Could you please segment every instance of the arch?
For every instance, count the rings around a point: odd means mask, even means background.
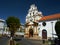
[[[30,29],[29,32],[29,37],[33,37],[33,29]]]
[[[42,32],[42,39],[47,39],[47,30],[43,29]]]

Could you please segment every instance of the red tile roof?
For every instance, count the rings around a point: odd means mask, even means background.
[[[49,20],[56,19],[60,18],[60,13],[56,14],[50,15],[49,16],[45,16],[38,20],[40,21]]]

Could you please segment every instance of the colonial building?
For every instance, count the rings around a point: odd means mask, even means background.
[[[25,33],[24,37],[31,38],[32,37],[33,38],[46,39],[52,38],[53,39],[55,37],[57,37],[55,30],[55,23],[56,25],[57,21],[60,21],[60,14],[54,14],[46,16],[43,16],[41,11],[39,12],[36,6],[34,5],[35,4],[31,5],[29,10],[28,11],[28,15],[27,13],[26,20],[25,29]]]
[[[60,21],[60,13],[58,14],[54,14],[47,16],[45,16],[40,19],[38,24],[39,36],[41,39],[47,39],[52,38],[52,39],[56,37],[57,37],[55,29],[55,23],[56,25],[57,21]]]
[[[1,19],[0,20],[0,34],[2,34],[4,30],[4,26],[5,22],[4,24],[5,20]]]
[[[24,37],[31,38],[29,37],[33,37],[37,38],[38,36],[38,24],[37,20],[38,20],[43,17],[41,10],[40,12],[39,12],[36,6],[33,4],[32,6],[31,4],[29,11],[28,9],[28,13],[26,17],[26,22],[25,29],[25,33]]]

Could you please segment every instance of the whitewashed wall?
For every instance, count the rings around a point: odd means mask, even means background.
[[[4,30],[4,24],[5,20],[0,19],[0,34],[2,34]]]
[[[4,23],[2,22],[0,22],[0,28],[4,28]]]
[[[38,27],[39,31],[39,35],[42,39],[42,30],[45,29],[47,30],[47,37],[52,37],[52,23],[50,22],[53,22],[53,34],[56,34],[55,29],[55,24],[57,21],[58,20],[54,20],[52,21],[44,21],[46,22],[46,26],[43,26],[42,23],[44,22],[39,22],[39,26]],[[53,35],[53,37],[58,37],[55,35]],[[40,29],[39,30],[39,28],[40,28]]]

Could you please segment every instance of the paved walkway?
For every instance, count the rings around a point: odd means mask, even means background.
[[[21,38],[23,40],[19,40],[15,42],[20,44],[18,45],[48,45],[46,44],[42,44],[42,41],[40,40],[29,39]],[[1,38],[0,39],[0,45],[8,45],[9,39],[11,38],[3,37]],[[19,36],[19,38],[20,38],[20,37]]]
[[[8,45],[9,39],[10,38],[4,37],[0,37],[0,45]]]
[[[48,45],[46,44],[42,44],[42,41],[41,40],[37,40],[29,39],[21,39],[23,40],[16,42],[22,45]]]

